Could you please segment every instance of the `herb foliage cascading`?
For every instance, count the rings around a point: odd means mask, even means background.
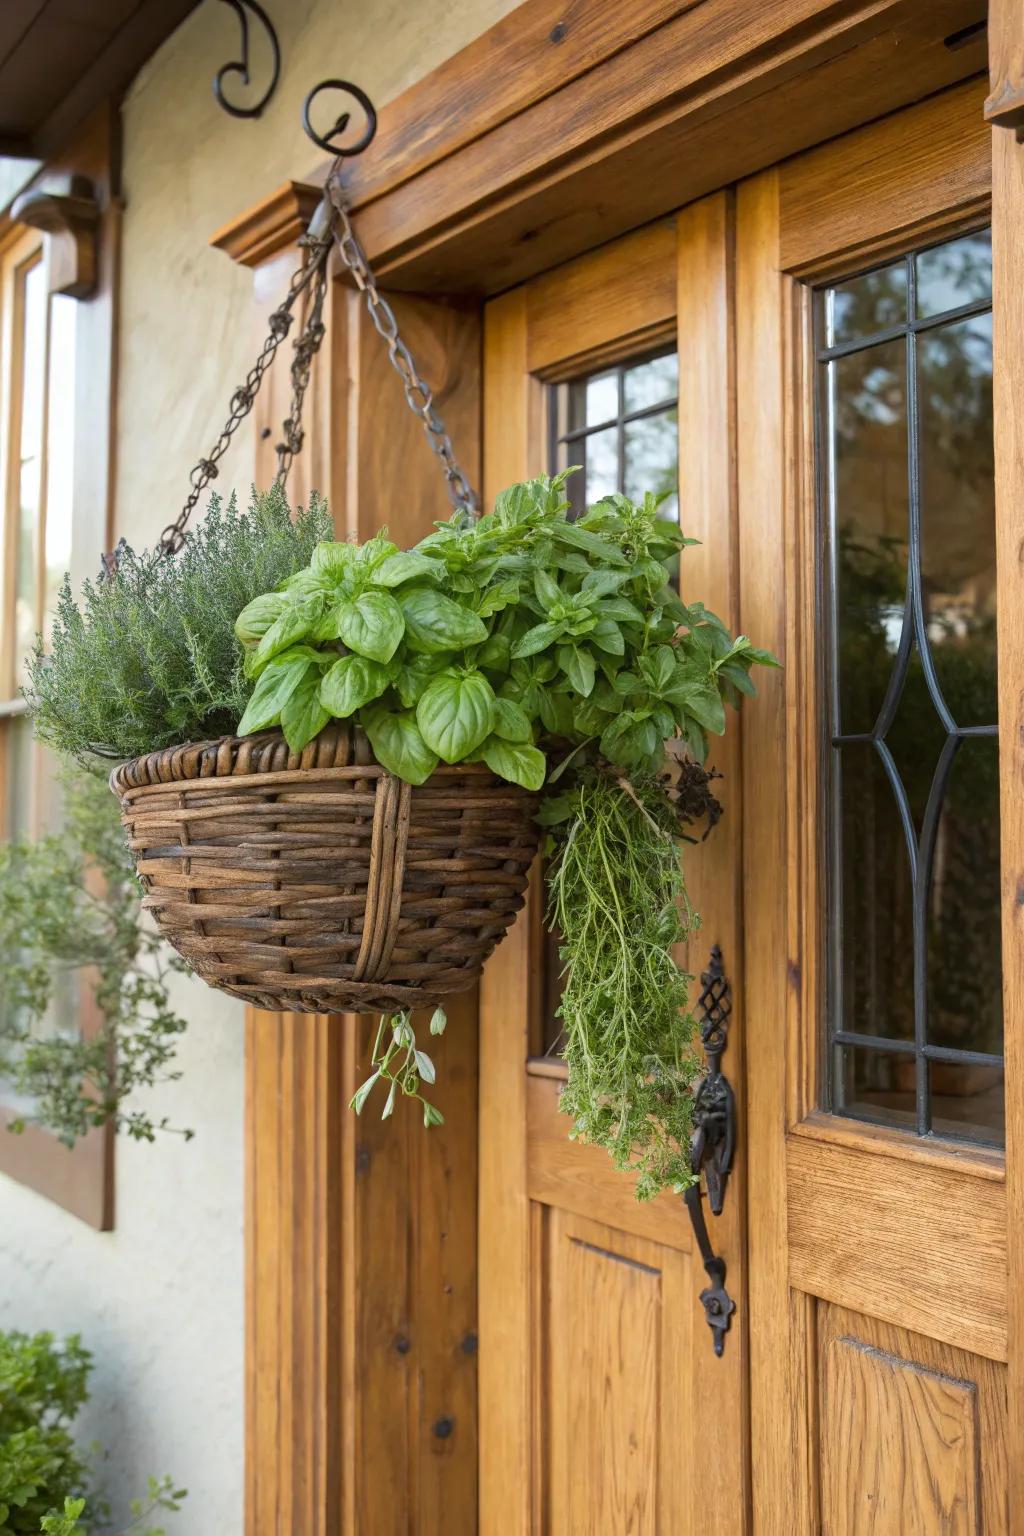
[[[254,689],[238,731],[241,735],[278,725],[298,752],[332,719],[350,719],[365,730],[379,763],[410,784],[422,784],[440,763],[483,762],[497,775],[535,791],[548,784],[540,819],[551,828],[553,916],[561,930],[567,985],[562,1007],[569,1080],[563,1099],[581,1139],[606,1146],[620,1167],[636,1169],[641,1198],[690,1181],[686,1150],[697,1059],[686,1001],[689,980],[670,953],[691,925],[678,858],[680,811],[670,779],[667,745],[699,764],[707,758],[708,736],[725,730],[725,707],[754,692],[750,669],[775,660],[744,637],[735,638],[700,602],[687,603],[669,586],[668,565],[691,540],[658,514],[658,498],[606,497],[573,522],[563,492],[567,473],[512,486],[471,528],[445,522],[410,551],[400,551],[382,532],[363,544],[321,543],[308,568],[246,606],[236,624]],[[404,1013],[381,1025],[373,1055],[374,1073],[352,1100],[360,1111],[375,1084],[387,1086],[384,1115],[392,1113],[398,1091],[421,1102],[427,1125],[442,1118],[421,1092],[435,1074]],[[443,1010],[436,1011],[430,1031],[444,1029]]]

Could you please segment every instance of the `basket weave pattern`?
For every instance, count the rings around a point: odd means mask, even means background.
[[[167,749],[123,764],[110,777],[149,908],[162,934],[209,984],[264,1009],[314,1012],[373,1012],[432,1005],[444,995],[469,988],[521,905],[538,838],[533,816],[535,797],[477,765],[442,766],[421,787],[411,787],[388,773],[374,760],[363,732],[337,724],[329,726],[299,755],[291,753],[279,731]]]

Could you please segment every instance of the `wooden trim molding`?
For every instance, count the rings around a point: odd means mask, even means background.
[[[255,268],[268,260],[280,250],[293,245],[304,231],[321,195],[319,187],[294,181],[287,181],[273,193],[259,202],[240,217],[229,222],[211,237],[210,244],[223,251],[239,264]]]
[[[984,0],[765,0],[756,7],[723,0],[686,4],[647,0],[625,9],[601,2],[571,6],[564,24],[548,0],[527,0],[502,22],[382,110],[375,144],[345,173],[363,246],[391,288],[492,294],[820,142],[985,70],[987,64],[984,32],[954,49],[946,41],[985,18]],[[217,232],[215,244],[230,252],[257,247],[263,260],[294,240],[296,200],[316,197],[327,170],[321,161],[301,183],[291,183]]]

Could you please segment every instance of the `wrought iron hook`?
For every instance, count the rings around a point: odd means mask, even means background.
[[[366,149],[375,137],[377,129],[377,114],[370,97],[358,86],[342,79],[329,79],[321,82],[310,90],[305,99],[302,110],[302,121],[305,132],[314,143],[328,153],[340,158],[346,158],[358,155]],[[324,135],[318,134],[312,125],[311,116],[312,103],[319,94],[328,90],[336,90],[351,96],[359,105],[366,117],[366,126],[363,133],[354,145],[347,148],[333,141],[345,133],[351,118],[351,111],[345,110],[337,118],[332,128]]]
[[[221,0],[234,10],[238,18],[241,32],[241,59],[224,64],[216,75],[213,86],[215,97],[222,108],[232,116],[245,119],[259,117],[273,96],[279,80],[281,64],[280,46],[273,24],[257,0]],[[227,99],[223,89],[225,77],[231,74],[239,75],[245,86],[250,86],[250,44],[249,21],[247,6],[266,31],[272,55],[272,77],[266,89],[255,105],[245,107],[234,104]]]

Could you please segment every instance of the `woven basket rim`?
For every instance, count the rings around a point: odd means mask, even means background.
[[[242,737],[232,735],[175,745],[122,761],[110,774],[109,787],[122,799],[144,789],[178,783],[216,780],[233,781],[240,789],[247,778],[316,774],[318,778],[365,780],[388,776],[388,772],[373,755],[365,734],[358,726],[350,726],[345,722],[332,722],[299,754],[289,752],[286,766],[275,762],[271,749],[283,742],[283,733],[277,728]],[[441,762],[425,782],[425,786],[439,779],[477,777],[495,781],[514,795],[532,798],[535,793],[497,777],[484,763],[445,764]],[[354,759],[346,764],[326,767],[318,761],[325,745],[350,737]],[[241,774],[236,766],[242,754],[247,764]],[[202,772],[204,758],[208,765],[212,756],[215,765]],[[356,758],[356,743],[363,749]]]

